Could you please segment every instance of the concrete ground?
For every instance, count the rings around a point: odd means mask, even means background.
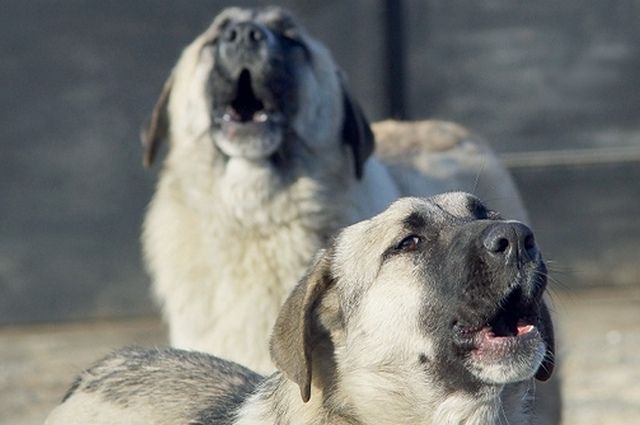
[[[556,291],[553,295],[559,336],[564,403],[564,425],[626,425],[640,423],[640,288],[598,289],[574,291]],[[164,329],[157,319],[142,319],[54,325],[0,327],[0,424],[13,425],[42,424],[47,414],[61,398],[76,373],[112,349],[125,345],[139,345],[148,346],[165,344]]]

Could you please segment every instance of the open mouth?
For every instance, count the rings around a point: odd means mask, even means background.
[[[213,110],[213,120],[217,125],[213,128],[217,133],[215,140],[216,145],[223,154],[229,157],[261,161],[272,156],[281,146],[286,125],[286,116],[273,104],[274,96],[270,86],[265,85],[246,68],[240,72],[237,79],[229,88],[233,92],[231,96],[215,106]]]
[[[253,88],[251,73],[246,69],[242,69],[236,85],[236,90],[234,98],[226,109],[222,117],[224,122],[247,123],[264,123],[269,119],[269,115],[265,109],[264,103],[256,94]]]
[[[541,337],[537,328],[539,321],[535,302],[524,301],[521,288],[516,288],[500,303],[497,311],[482,325],[472,326],[456,324],[454,329],[458,342],[470,351],[472,356],[476,357],[497,359],[515,353],[519,346],[532,338]]]

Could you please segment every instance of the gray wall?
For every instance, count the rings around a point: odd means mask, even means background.
[[[5,0],[0,15],[0,81],[0,230],[0,323],[146,314],[154,311],[148,292],[148,281],[140,262],[138,237],[141,220],[153,186],[155,172],[142,170],[138,132],[181,48],[204,29],[220,8],[231,3],[245,5],[265,3],[191,0],[180,4],[166,0],[104,1]],[[393,89],[404,92],[408,118],[435,117],[459,121],[485,136],[510,165],[530,209],[536,231],[557,272],[555,276],[564,286],[640,284],[640,223],[640,58],[640,0],[579,0],[523,2],[510,1],[404,0],[403,20],[406,74]],[[389,110],[386,93],[385,10],[383,0],[294,0],[278,2],[294,10],[311,31],[327,44],[350,77],[352,89],[372,118],[384,118]]]
[[[407,0],[407,7],[409,108],[411,118],[429,116],[455,120],[479,131],[503,157],[512,170],[531,212],[534,227],[559,281],[567,286],[640,284],[640,123],[640,0],[540,0],[532,2],[493,0],[478,2],[451,0],[431,1]]]

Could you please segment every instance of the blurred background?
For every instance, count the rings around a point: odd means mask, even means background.
[[[163,343],[164,333],[148,290],[149,281],[141,264],[139,234],[145,207],[150,199],[157,170],[143,170],[139,132],[182,48],[206,27],[224,6],[278,4],[290,8],[313,35],[325,43],[349,77],[350,86],[372,121],[389,117],[408,119],[435,118],[456,121],[483,136],[510,168],[528,207],[538,239],[554,271],[553,288],[565,356],[565,424],[640,423],[640,232],[640,0],[539,0],[534,2],[433,0],[325,0],[253,1],[83,0],[3,0],[0,18],[0,231],[0,424],[38,424],[62,395],[73,374],[114,346],[133,343]]]

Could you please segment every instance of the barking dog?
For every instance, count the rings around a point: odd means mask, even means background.
[[[293,289],[277,318],[271,341],[271,354],[279,371],[266,379],[238,365],[208,355],[171,349],[149,350],[126,349],[110,355],[80,375],[61,404],[48,418],[47,425],[100,424],[265,424],[465,424],[469,425],[528,424],[531,418],[529,402],[534,377],[546,381],[553,370],[554,330],[542,297],[546,286],[546,269],[532,232],[520,222],[502,220],[497,213],[486,208],[476,197],[462,193],[451,193],[427,199],[403,198],[381,214],[342,230],[328,249],[321,251],[301,282]]]
[[[186,48],[165,86],[144,136],[146,164],[151,164],[162,141],[166,139],[170,147],[144,224],[143,245],[153,285],[170,327],[170,340],[174,346],[210,352],[267,373],[273,369],[267,350],[268,336],[285,296],[301,276],[315,252],[340,227],[374,215],[402,195],[424,196],[474,186],[510,215],[523,220],[524,212],[509,176],[486,148],[474,141],[468,133],[453,124],[431,122],[409,125],[390,122],[378,124],[380,157],[373,157],[373,136],[358,104],[347,94],[342,76],[326,48],[305,33],[289,14],[277,8],[252,10],[231,8],[222,12],[208,29]]]

